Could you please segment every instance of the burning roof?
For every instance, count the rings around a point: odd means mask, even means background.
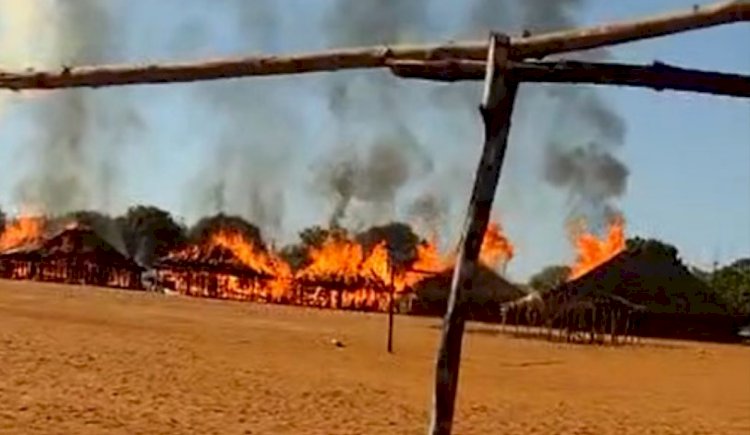
[[[137,268],[136,264],[106,241],[90,227],[78,224],[71,224],[47,238],[43,238],[41,233],[32,238],[25,244],[8,249],[0,253],[0,257],[30,257],[41,258],[75,256],[85,257],[93,257],[111,264],[124,265]]]
[[[726,311],[719,303],[708,286],[689,272],[687,268],[675,257],[667,255],[655,255],[637,246],[623,251],[578,278],[564,284],[552,292],[577,297],[585,295],[597,296],[615,295],[635,304],[641,304],[652,312],[695,314],[702,313],[722,314]]]
[[[285,277],[291,274],[289,267],[285,262],[264,248],[258,247],[252,242],[247,240],[241,233],[227,229],[220,229],[200,243],[188,245],[172,253],[157,261],[156,268],[163,267],[191,268],[265,278],[276,277]]]

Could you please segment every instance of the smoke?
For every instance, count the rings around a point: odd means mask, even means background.
[[[331,226],[340,226],[353,200],[361,202],[363,206],[353,218],[357,227],[389,219],[393,216],[396,197],[399,189],[408,182],[413,171],[409,156],[396,144],[400,142],[379,142],[369,147],[365,156],[360,156],[350,149],[339,150],[336,157],[330,158],[321,165],[322,171],[318,173],[317,184],[326,195],[334,199],[334,208],[329,222]]]
[[[437,236],[440,232],[442,227],[445,223],[448,211],[448,202],[446,198],[437,194],[438,193],[428,191],[423,193],[410,204],[407,212],[410,220],[416,224],[423,232],[432,236]]]
[[[525,90],[525,97],[545,105],[544,119],[539,119],[539,107],[520,105],[522,111],[534,111],[537,115],[532,115],[535,123],[547,126],[542,157],[542,179],[550,185],[565,192],[568,197],[568,219],[584,218],[594,227],[602,227],[616,210],[615,201],[625,193],[629,171],[625,165],[615,154],[625,141],[626,127],[623,118],[596,92],[589,87],[559,86],[539,86]],[[514,30],[535,33],[574,27],[575,23],[574,16],[588,4],[583,0],[564,0],[554,1],[538,0],[510,1],[481,0],[476,2],[472,15],[474,23],[483,29],[498,28],[508,29],[509,20],[516,25]],[[599,49],[584,52],[555,56],[569,59],[588,60],[602,60],[610,56],[606,50]]]
[[[118,181],[118,144],[130,130],[140,124],[138,116],[127,104],[126,94],[121,91],[106,91],[70,90],[40,95],[25,102],[31,110],[32,132],[21,148],[21,158],[26,158],[25,174],[16,185],[15,194],[20,202],[33,204],[53,213],[90,208],[106,210],[112,206],[111,199],[117,196]],[[25,17],[23,21],[24,31],[20,26],[10,39],[4,39],[4,45],[24,44],[35,56],[35,64],[49,68],[106,62],[116,55],[116,45],[109,37],[114,25],[110,10],[97,0],[37,1],[3,2],[0,6],[11,15],[6,20],[12,21],[17,16]],[[36,45],[24,38],[35,38],[27,32],[43,29],[48,38],[44,38]],[[16,31],[12,25],[9,32]]]
[[[205,144],[209,156],[188,187],[189,198],[194,200],[196,188],[200,193],[192,205],[194,211],[202,215],[224,212],[243,216],[276,237],[283,228],[287,185],[296,161],[294,157],[300,134],[293,126],[303,124],[296,117],[294,107],[284,99],[291,89],[279,85],[284,84],[282,79],[230,81],[200,84],[191,87],[193,100],[213,115],[218,115],[219,123],[215,125]],[[278,29],[280,17],[274,14],[273,1],[220,0],[219,2],[229,19],[225,25],[238,31],[254,50],[267,52],[272,51],[281,37]],[[198,17],[185,23],[175,39],[180,42],[180,50],[193,51],[201,46],[203,37],[210,35],[207,21]]]

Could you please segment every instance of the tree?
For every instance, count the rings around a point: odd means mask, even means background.
[[[565,283],[570,275],[571,271],[570,267],[562,265],[554,265],[546,267],[531,277],[528,284],[537,291],[541,293],[547,292]]]
[[[414,233],[409,225],[402,223],[393,222],[382,226],[374,226],[356,236],[357,241],[362,244],[363,248],[367,252],[371,251],[378,243],[385,241],[388,249],[391,262],[393,266],[399,269],[406,269],[417,259],[417,247],[420,242],[420,238]]]
[[[657,261],[665,261],[671,263],[681,263],[678,257],[678,251],[676,247],[656,239],[644,239],[637,237],[626,240],[626,244],[627,250],[635,254],[642,255],[647,258]]]
[[[0,233],[1,235],[4,231],[6,223],[7,217],[3,210],[1,208],[0,210]]]
[[[727,266],[723,267],[715,272],[710,279],[711,284],[727,307],[730,313],[738,315],[750,315],[750,258],[738,260]]]
[[[349,236],[346,230],[340,227],[324,228],[317,225],[303,229],[299,234],[300,241],[302,246],[307,249],[313,247],[317,248],[323,245],[326,240],[332,237],[337,238],[345,238]]]
[[[190,240],[195,243],[203,243],[210,237],[217,232],[222,230],[235,232],[243,236],[248,242],[253,244],[257,248],[265,250],[266,246],[263,240],[261,231],[258,227],[239,216],[220,214],[200,219],[190,230],[188,235]]]
[[[156,258],[163,256],[183,244],[186,240],[185,229],[173,219],[170,213],[153,206],[146,206],[140,205],[129,208],[126,214],[118,219],[125,230],[125,243],[131,256],[143,265],[151,265]]]

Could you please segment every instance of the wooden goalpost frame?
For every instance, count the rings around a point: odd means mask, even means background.
[[[468,207],[451,285],[437,358],[429,435],[447,435],[451,433],[462,348],[462,338],[466,319],[465,294],[471,291],[475,268],[483,238],[486,231],[507,146],[512,112],[519,83],[505,72],[509,54],[510,40],[506,35],[493,33],[490,37],[487,56],[484,93],[480,109],[485,129],[485,139]]]
[[[50,89],[186,82],[244,77],[307,73],[350,69],[385,68],[395,61],[433,61],[449,59],[466,60],[484,60],[487,49],[487,41],[464,41],[446,44],[402,45],[344,48],[318,52],[287,55],[263,55],[191,62],[142,65],[67,66],[57,70],[37,71],[30,69],[23,71],[0,71],[0,89],[20,90],[29,89]],[[509,58],[519,61],[526,59],[539,59],[555,54],[592,49],[736,22],[750,21],[750,0],[736,0],[720,2],[643,19],[631,20],[597,26],[552,32],[537,35],[513,37],[509,43]]]
[[[642,66],[562,61],[554,62],[529,62],[525,60],[561,53],[591,49],[735,22],[750,21],[750,0],[736,0],[694,7],[690,10],[637,20],[530,36],[514,37],[493,33],[488,41],[473,41],[448,44],[408,45],[351,48],[291,55],[268,55],[173,64],[96,66],[67,66],[55,71],[0,71],[0,88],[17,91],[188,82],[256,76],[263,76],[372,68],[389,68],[396,76],[442,81],[485,80],[485,89],[480,109],[485,129],[485,139],[464,224],[457,263],[454,272],[436,362],[429,435],[450,435],[452,428],[461,356],[462,340],[467,314],[464,303],[466,292],[470,291],[482,239],[487,226],[507,146],[513,107],[519,83],[523,81],[606,84],[682,90],[743,97],[750,97],[750,76],[689,70],[661,64]],[[389,331],[387,347],[392,350],[393,295],[389,302]]]

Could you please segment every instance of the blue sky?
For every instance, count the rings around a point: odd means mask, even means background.
[[[83,180],[92,184],[85,206],[119,212],[132,203],[151,203],[164,207],[189,222],[208,210],[200,198],[218,172],[229,186],[228,198],[243,198],[244,202],[225,205],[228,211],[269,222],[263,231],[280,241],[288,241],[305,225],[327,222],[332,202],[314,188],[318,162],[348,144],[362,153],[384,131],[396,130],[397,121],[414,136],[415,150],[431,162],[431,173],[414,170],[411,181],[398,192],[394,207],[384,214],[404,218],[406,202],[426,189],[437,188],[453,202],[445,222],[447,245],[460,223],[481,139],[477,112],[449,101],[450,124],[441,110],[407,111],[404,107],[440,106],[445,86],[385,78],[383,95],[390,100],[376,104],[360,95],[379,79],[378,73],[348,72],[339,75],[353,90],[349,107],[356,107],[342,119],[331,112],[327,94],[330,76],[320,75],[248,80],[240,82],[143,87],[87,91],[86,98],[101,99],[100,108],[114,101],[124,109],[98,109],[93,121],[85,125],[86,155],[92,172],[112,171],[116,188],[100,192],[94,174]],[[679,247],[685,260],[702,266],[750,255],[750,101],[681,93],[599,87],[596,92],[624,119],[627,127],[625,141],[615,152],[630,170],[626,194],[615,202],[627,218],[628,234],[661,238]],[[203,0],[179,1],[112,1],[116,25],[111,31],[116,49],[101,61],[120,62],[191,59],[262,52],[287,52],[319,49],[337,44],[322,33],[321,26],[336,25],[322,19],[334,1],[279,0],[252,20],[277,19],[270,30],[239,23],[229,0],[210,4]],[[573,254],[565,235],[566,194],[543,184],[538,177],[542,125],[550,127],[544,99],[528,97],[530,109],[515,121],[508,158],[495,209],[519,253],[509,267],[510,276],[522,280],[545,264],[570,262]],[[612,48],[612,58],[623,62],[646,63],[657,60],[690,67],[750,74],[750,24],[737,24]],[[11,211],[19,205],[18,187],[38,157],[28,152],[27,141],[42,127],[33,113],[60,95],[43,95],[32,98],[12,98],[0,120],[0,206]],[[576,18],[581,25],[658,13],[692,6],[693,1],[665,0],[635,0],[626,2],[590,1]],[[460,3],[432,1],[432,24],[408,38],[446,40],[464,35],[459,22]],[[113,133],[122,113],[132,114],[132,123],[122,135]],[[245,188],[258,191],[264,208],[255,204],[256,195],[242,197]],[[478,101],[480,85],[466,91]],[[373,113],[393,109],[394,116]],[[95,162],[114,161],[103,169]]]

